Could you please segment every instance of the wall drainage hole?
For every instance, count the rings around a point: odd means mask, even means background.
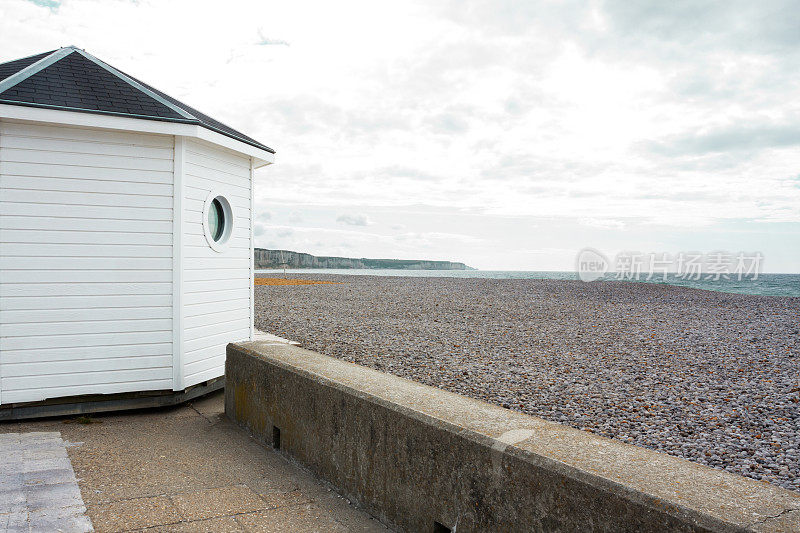
[[[444,525],[438,522],[434,521],[434,525],[433,529],[434,533],[451,533],[451,529]]]
[[[272,447],[275,449],[280,449],[281,445],[281,432],[279,427],[273,426],[272,431]]]

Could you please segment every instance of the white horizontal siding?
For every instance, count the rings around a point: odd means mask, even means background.
[[[65,205],[58,203],[37,203],[32,195],[27,202],[23,201],[15,202],[0,200],[0,211],[5,215],[40,217],[96,219],[113,219],[151,221],[172,221],[172,208],[136,207],[127,207],[85,204]]]
[[[152,269],[157,270],[166,269],[171,269],[173,261],[169,258],[155,258],[122,256],[104,257],[61,257],[56,260],[50,257],[5,257],[0,254],[0,271],[36,269],[76,270],[80,269],[91,270],[111,270]]]
[[[124,168],[95,167],[67,166],[54,165],[37,162],[24,162],[0,161],[0,173],[11,176],[22,176],[56,178],[100,180],[115,180],[121,182],[138,182],[162,184],[171,184],[173,179],[173,172],[151,171],[139,169],[135,174]]]
[[[98,314],[102,313],[102,320],[107,321],[132,320],[146,320],[170,318],[172,314],[169,306],[158,306],[154,307],[128,307],[110,308],[46,309],[24,310],[0,310],[0,324],[10,324],[14,323],[27,324],[38,324],[43,320],[52,323],[96,321]]]
[[[84,282],[96,282],[99,278],[106,282],[122,283],[139,282],[166,282],[171,281],[171,270],[155,270],[151,269],[143,270],[56,270],[41,269],[43,270],[10,270],[3,273],[4,281],[10,283],[61,283]]]
[[[80,384],[74,384],[51,386],[35,381],[26,383],[14,382],[7,383],[10,387],[2,392],[3,404],[34,401],[53,398],[89,394],[109,394],[147,390],[166,390],[172,388],[172,380],[171,376],[167,379],[151,379],[151,373],[161,375],[171,371],[171,367],[167,369],[154,369],[154,372],[140,373],[133,373],[129,371],[105,372],[94,373],[97,375],[77,374]]]
[[[172,184],[129,182],[124,182],[105,180],[96,180],[61,178],[53,178],[22,176],[1,176],[0,181],[0,186],[9,189],[16,189],[46,191],[66,191],[86,193],[108,193],[130,195],[155,196],[161,197],[172,195]]]
[[[114,295],[113,299],[105,295],[101,296],[25,297],[7,297],[3,299],[1,310],[55,310],[60,309],[64,310],[79,309],[98,309],[97,313],[106,308],[148,307],[159,307],[171,305],[172,294],[160,295]]]
[[[63,244],[89,244],[120,245],[124,246],[131,245],[171,246],[173,235],[165,233],[119,232],[95,231],[67,229],[57,230],[22,229],[7,230],[0,227],[0,242],[9,243],[39,243],[43,244],[57,242]]]
[[[107,344],[98,346],[63,348],[37,349],[36,363],[49,362],[66,362],[76,364],[84,360],[101,359],[128,359],[133,345],[123,344]],[[137,357],[160,356],[172,349],[172,342],[166,343],[136,344]],[[3,350],[4,364],[29,364],[31,355],[30,350]]]
[[[145,157],[94,154],[89,150],[81,149],[77,152],[60,152],[50,151],[47,143],[38,142],[39,148],[26,150],[0,147],[0,158],[10,163],[29,163],[34,162],[41,164],[64,166],[71,166],[135,170],[144,170],[166,172],[171,172],[173,167],[172,159],[153,159]]]
[[[65,128],[60,126],[39,124],[34,127],[30,124],[23,123],[5,122],[3,126],[3,131],[10,139],[14,137],[20,138],[32,138],[49,141],[84,141],[87,148],[99,144],[114,144],[171,149],[173,145],[173,137],[164,135],[143,135],[138,133],[106,130],[98,137],[98,130],[90,128]]]
[[[162,294],[171,289],[171,282],[149,283],[109,283],[100,281],[87,283],[67,282],[51,283],[47,282],[29,283],[19,283],[3,282],[0,286],[0,297],[61,296],[114,296],[130,294],[135,295],[157,295]]]
[[[251,196],[250,162],[249,158],[233,152],[190,140],[186,146],[183,209],[184,214],[182,252],[184,258],[183,285],[183,345],[184,385],[189,386],[224,374],[225,348],[228,343],[249,338],[250,318],[250,244]],[[234,230],[229,244],[221,253],[211,249],[204,236],[202,214],[204,203],[212,189],[223,193],[231,204],[234,218]]]
[[[42,125],[1,122],[0,127],[0,351],[0,400],[3,404],[90,393],[108,393],[172,388],[172,320],[173,137]]]
[[[172,365],[172,355],[166,355],[148,356],[140,355],[136,357],[101,358],[61,361],[43,361],[19,363],[5,363],[4,374],[6,378],[30,376],[32,370],[37,376],[50,375],[60,375],[76,373],[99,372],[97,371],[111,372],[121,370],[132,370],[152,368],[161,368]]]
[[[242,298],[227,298],[221,301],[208,303],[196,303],[186,310],[184,316],[184,320],[188,320],[194,316],[207,315],[235,310],[239,310],[246,305],[249,299],[249,296]]]
[[[134,220],[129,220],[114,218],[100,220],[71,217],[56,218],[50,217],[18,216],[10,216],[0,213],[0,229],[7,229],[65,231],[120,232],[130,236],[138,233],[153,234],[172,234],[172,221]]]
[[[12,322],[0,324],[0,335],[6,339],[21,337],[39,336],[37,337],[85,334],[165,331],[171,328],[171,317],[158,319],[97,319],[97,313],[90,318],[79,321],[70,321],[62,322],[48,321],[46,331],[42,329],[41,322],[32,322],[26,323]]]
[[[24,337],[3,337],[3,350],[32,350],[40,348],[49,348],[95,346],[101,346],[109,344],[125,344],[169,342],[172,338],[171,329],[158,331],[111,333],[83,334],[39,335]],[[48,323],[42,323],[42,328],[47,327]],[[32,354],[32,361],[36,354]],[[136,356],[133,352],[130,356]]]

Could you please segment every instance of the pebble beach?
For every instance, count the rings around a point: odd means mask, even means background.
[[[308,349],[581,429],[800,491],[800,298],[729,294],[674,286],[627,282],[584,282],[559,280],[485,279],[316,275],[291,276],[338,282],[330,284],[256,286],[256,328],[297,341]]]

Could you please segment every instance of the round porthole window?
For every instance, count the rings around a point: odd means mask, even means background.
[[[214,198],[209,209],[208,218],[209,231],[214,242],[219,242],[223,234],[225,223],[224,211],[221,202],[219,198]]]
[[[208,243],[212,249],[219,252],[223,250],[228,242],[232,233],[233,219],[231,205],[225,196],[213,190],[208,196],[204,205],[203,222],[205,236]]]

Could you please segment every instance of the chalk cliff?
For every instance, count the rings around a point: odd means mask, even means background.
[[[393,269],[416,270],[474,270],[463,263],[446,261],[382,259],[353,258],[322,256],[316,256],[309,254],[283,250],[271,250],[255,248],[255,269],[271,269],[284,267],[295,269],[301,268],[338,269]]]

